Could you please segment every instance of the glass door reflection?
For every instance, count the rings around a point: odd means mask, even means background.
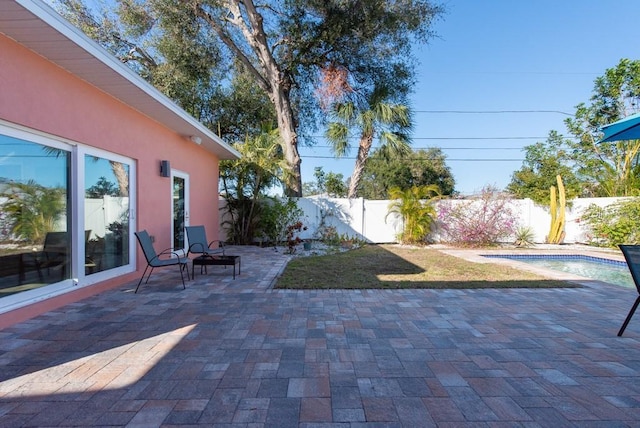
[[[5,135],[0,135],[0,217],[0,298],[67,280],[71,277],[72,267],[71,233],[69,225],[73,222],[70,210],[70,180],[71,154],[69,150],[53,147],[24,140]]]
[[[95,156],[85,155],[85,271],[86,275],[122,266],[129,264],[129,237],[130,233],[129,214],[129,165],[119,162]]]

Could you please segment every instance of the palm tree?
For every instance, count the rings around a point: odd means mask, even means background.
[[[346,155],[350,149],[349,136],[351,129],[358,129],[360,134],[359,139],[358,152],[350,182],[348,194],[348,198],[356,198],[357,188],[375,137],[379,138],[381,151],[389,156],[401,156],[410,153],[410,140],[408,133],[412,127],[411,114],[408,106],[398,103],[389,102],[391,95],[389,88],[385,86],[377,86],[361,107],[355,101],[338,102],[333,105],[332,115],[334,120],[329,123],[325,135],[332,147],[334,153],[338,158]]]
[[[436,210],[432,203],[431,199],[435,196],[439,195],[439,188],[435,185],[430,185],[426,186],[414,186],[404,190],[398,187],[391,188],[389,194],[391,199],[393,199],[389,206],[387,217],[391,214],[397,214],[403,219],[403,229],[399,237],[400,242],[405,243],[422,243],[431,230],[431,226],[435,220]]]
[[[118,196],[125,197],[129,196],[129,172],[126,164],[111,160],[109,161],[112,171],[118,183],[119,188],[119,192]],[[69,152],[60,149],[48,146],[43,146],[42,149],[48,156],[53,156],[57,157],[65,155]],[[97,162],[102,159],[96,156],[91,156],[93,162]]]
[[[239,243],[247,243],[251,242],[259,215],[260,205],[260,200],[268,190],[279,182],[284,182],[283,174],[286,174],[287,168],[282,156],[281,145],[281,140],[277,129],[265,126],[262,133],[254,137],[248,137],[244,143],[235,143],[234,146],[242,155],[239,160],[221,162],[220,171],[220,176],[223,194],[227,204],[226,210],[231,220],[224,223],[231,227],[230,231],[233,241]]]
[[[55,230],[56,224],[65,215],[66,205],[66,190],[62,188],[46,187],[39,184],[32,179],[24,183],[14,182],[9,184],[7,189],[0,196],[7,199],[2,206],[3,211],[7,214],[12,224],[12,232],[17,236],[30,243],[40,243],[44,241],[46,233]]]

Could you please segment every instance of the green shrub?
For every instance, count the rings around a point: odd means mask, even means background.
[[[263,206],[259,221],[259,229],[268,240],[276,246],[280,243],[287,242],[288,249],[292,249],[290,243],[297,235],[294,229],[300,223],[299,233],[303,226],[300,220],[303,217],[304,213],[297,205],[296,201],[292,199],[288,199],[283,202],[276,198],[269,198],[267,203]]]
[[[594,204],[590,205],[583,213],[579,221],[585,224],[588,229],[587,241],[591,245],[609,247],[615,247],[620,244],[636,244],[640,243],[640,198],[634,198],[612,204],[606,207],[601,207]]]
[[[515,240],[514,245],[521,247],[528,247],[533,245],[534,235],[533,229],[528,226],[517,227],[515,234]]]

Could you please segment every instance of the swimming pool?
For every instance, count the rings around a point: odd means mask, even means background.
[[[583,255],[531,255],[527,254],[513,255],[488,255],[486,254],[482,257],[508,259],[522,262],[553,270],[569,273],[630,288],[635,288],[633,280],[627,266],[627,262]]]

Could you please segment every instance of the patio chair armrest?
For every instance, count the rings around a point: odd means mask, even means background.
[[[221,240],[212,240],[208,245],[209,248],[211,249],[212,244],[217,243],[218,243],[218,248],[220,248],[222,252],[222,255],[225,255],[225,242]]]
[[[220,248],[223,248],[225,246],[225,242],[221,240],[212,240],[208,245],[210,249],[212,245],[212,244],[217,243]]]
[[[204,245],[201,243],[194,243],[189,246],[188,252],[201,253],[205,251]]]
[[[160,258],[161,255],[173,255],[177,257],[185,257],[186,255],[184,249],[180,249],[168,248],[159,253],[156,258]],[[182,255],[178,253],[181,251]]]

